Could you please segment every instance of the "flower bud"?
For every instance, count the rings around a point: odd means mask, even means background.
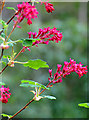
[[[14,61],[10,61],[8,64],[8,66],[13,67],[14,67]]]
[[[9,45],[4,45],[3,42],[0,46],[0,49],[8,49],[9,47]]]

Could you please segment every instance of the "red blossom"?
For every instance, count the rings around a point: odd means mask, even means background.
[[[44,3],[45,7],[47,12],[50,13],[51,12],[52,14],[52,11],[56,10],[53,8],[53,4],[46,2],[41,2],[41,4]]]
[[[0,101],[2,101],[2,103],[7,103],[8,102],[8,98],[10,98],[11,93],[9,93],[9,90],[11,89],[4,87],[2,84],[2,87],[0,89],[0,97],[1,95]]]
[[[81,77],[88,72],[87,70],[87,66],[83,67],[83,63],[82,65],[81,62],[78,64],[76,64],[76,61],[73,61],[75,60],[70,58],[70,62],[65,61],[64,64],[63,68],[60,68],[63,66],[60,64],[57,65],[57,71],[54,75],[54,77],[52,81],[51,78],[52,70],[53,69],[49,70],[50,78],[47,79],[51,82],[53,82],[53,84],[57,83],[62,82],[62,78],[64,77],[65,79],[66,75],[68,75],[72,72],[76,72],[79,76],[80,77]]]
[[[61,32],[56,29],[58,28],[55,28],[55,25],[53,29],[50,29],[50,27],[44,28],[45,29],[40,28],[38,33],[34,32],[30,32],[32,31],[28,32],[29,36],[30,39],[32,35],[33,40],[34,39],[39,39],[37,38],[41,39],[38,41],[38,40],[33,43],[33,45],[39,44],[39,43],[43,44],[47,44],[48,46],[49,41],[55,41],[57,43],[62,40],[63,36]]]
[[[27,47],[23,46],[23,50],[20,52],[25,52],[25,49],[29,49],[27,50],[32,51],[28,48],[30,47]]]
[[[49,68],[49,74],[52,79],[52,69],[50,70]]]
[[[31,18],[32,19],[33,19],[37,18],[38,12],[36,8],[34,7],[36,6],[33,6],[27,2],[25,3],[24,1],[22,4],[18,4],[17,6],[18,8],[18,12],[16,16],[17,18],[18,23],[22,22],[24,19],[25,17],[27,20],[27,24],[30,24],[28,25],[32,24]],[[14,22],[15,22],[15,21],[14,20]]]

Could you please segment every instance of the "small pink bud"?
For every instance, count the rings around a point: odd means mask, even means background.
[[[8,49],[9,47],[9,45],[4,45],[3,42],[0,46],[0,49]]]
[[[49,72],[51,79],[52,77],[52,69],[50,70],[49,68]]]
[[[14,61],[10,61],[8,64],[8,66],[13,67],[14,67]]]

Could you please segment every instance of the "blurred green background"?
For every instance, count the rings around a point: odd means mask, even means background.
[[[19,25],[23,28],[20,28],[22,29],[16,28],[11,37],[12,40],[15,40],[23,38],[27,38],[28,36],[27,32],[31,31],[35,32],[36,31],[37,32],[39,28],[49,27],[53,28],[54,26],[63,33],[63,40],[57,44],[58,43],[52,43],[52,42],[48,45],[38,45],[38,47],[32,47],[30,53],[28,50],[20,55],[16,60],[22,61],[26,61],[29,59],[36,59],[38,58],[43,60],[46,61],[53,70],[54,74],[57,68],[57,64],[62,64],[63,66],[64,61],[69,61],[69,57],[77,61],[77,63],[81,62],[85,65],[87,65],[87,31],[86,14],[87,16],[86,9],[86,3],[72,2],[55,2],[53,3],[55,10],[53,13],[47,13],[44,7],[44,5],[40,6],[40,4],[35,4],[39,13],[38,18],[33,20],[32,19],[33,24],[29,26],[26,23],[28,22],[25,20]],[[78,107],[80,106],[77,105],[82,102],[86,102],[87,94],[87,75],[85,75],[81,78],[78,78],[78,76],[76,73],[72,73],[72,74],[68,76],[64,79],[62,83],[55,84],[53,88],[49,91],[45,91],[44,95],[45,94],[48,95],[52,95],[56,97],[58,99],[54,100],[43,99],[38,102],[34,102],[30,104],[28,108],[19,114],[18,114],[17,118],[87,118],[87,109]],[[30,93],[31,88],[23,88],[19,86],[20,84],[20,80],[25,79],[27,79],[37,81],[45,85],[49,82],[47,78],[49,77],[48,69],[44,69],[34,70],[27,67],[26,68],[21,65],[15,64],[15,67],[13,68],[8,67],[3,73],[2,76],[2,81],[4,81],[11,90],[12,95],[7,104],[3,104],[3,107],[2,112],[7,114],[11,114],[12,115],[24,106],[28,101],[32,99],[34,93]],[[3,20],[7,22],[14,12],[10,10],[4,8],[2,16]],[[17,3],[11,2],[7,2],[5,7],[12,7],[14,6],[16,8]],[[14,48],[15,52],[19,52],[22,47],[20,43],[14,46]],[[5,56],[6,55],[10,54],[11,50],[10,47],[8,50],[4,51]],[[9,26],[8,34],[9,34],[12,27],[13,21]]]

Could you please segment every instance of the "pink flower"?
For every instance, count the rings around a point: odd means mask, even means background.
[[[17,6],[18,8],[18,12],[16,16],[17,18],[18,23],[19,23],[23,20],[24,20],[25,17],[27,20],[27,24],[30,24],[28,25],[32,24],[31,18],[32,19],[33,19],[37,18],[38,12],[36,8],[34,7],[36,6],[33,6],[27,2],[25,3],[24,1],[22,4],[18,4]]]
[[[27,47],[23,46],[23,48],[21,52],[25,52],[25,49],[29,49],[27,50],[32,51],[28,48],[30,47]]]
[[[35,41],[33,44],[33,45],[40,44],[47,44],[48,46],[49,41],[55,41],[57,43],[62,40],[63,36],[61,32],[56,29],[58,28],[55,28],[55,25],[53,29],[50,29],[50,27],[42,29],[43,28],[40,28],[38,33],[34,32],[30,32],[32,31],[28,32],[29,36],[30,39],[32,35],[33,39],[37,39],[35,38],[39,39],[37,38],[41,39],[39,41]]]
[[[9,47],[8,43],[7,45],[4,45],[3,42],[0,46],[0,49],[8,49]]]
[[[49,72],[51,79],[52,77],[52,69],[50,70],[49,68]]]
[[[56,10],[53,8],[53,4],[46,2],[41,2],[41,4],[44,3],[45,7],[47,12],[50,13],[51,12],[52,14],[52,11]]]
[[[65,61],[64,64],[63,68],[60,68],[63,66],[60,64],[57,65],[57,71],[54,75],[54,76],[53,80],[50,79],[52,74],[52,69],[50,70],[49,71],[50,78],[49,79],[50,82],[53,82],[53,84],[57,83],[62,82],[62,78],[64,77],[64,78],[68,75],[72,73],[70,72],[76,72],[79,76],[80,77],[81,77],[88,72],[87,70],[87,66],[83,67],[83,63],[82,65],[81,62],[78,64],[77,65],[75,60],[74,62],[74,60],[70,58],[70,62]]]
[[[13,20],[14,23],[13,28],[15,27],[16,22],[17,21]],[[22,27],[18,25],[16,27],[20,28]]]
[[[7,103],[8,102],[8,98],[10,98],[11,93],[9,93],[9,90],[11,89],[4,87],[2,84],[2,87],[0,89],[0,94],[1,96],[0,101],[2,101],[2,103]]]

